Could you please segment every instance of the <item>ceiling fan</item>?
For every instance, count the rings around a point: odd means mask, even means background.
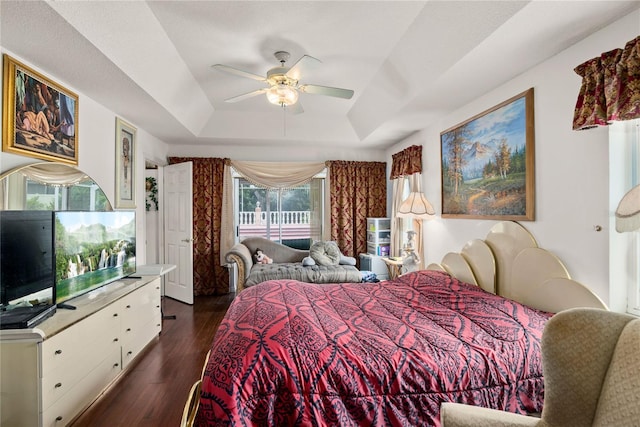
[[[302,105],[298,101],[299,92],[349,99],[355,94],[353,90],[331,87],[309,84],[300,84],[300,79],[305,72],[321,63],[318,59],[304,54],[291,68],[285,66],[286,61],[290,58],[290,53],[283,51],[278,51],[273,54],[281,65],[267,71],[266,77],[262,76],[221,64],[211,66],[218,70],[267,83],[267,87],[226,99],[225,102],[238,102],[262,94],[266,94],[268,100],[273,104],[288,108],[293,113],[303,113]]]

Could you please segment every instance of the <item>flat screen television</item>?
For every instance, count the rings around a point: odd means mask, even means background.
[[[53,216],[52,211],[34,211],[6,210],[0,212],[0,306],[6,308],[11,305],[29,305],[53,304],[55,299],[54,292],[54,237]]]
[[[116,210],[103,212],[95,211],[88,212],[66,211],[55,212],[55,289],[56,303],[59,308],[74,308],[71,304],[65,302],[112,282],[130,275],[136,271],[136,226],[135,211]]]

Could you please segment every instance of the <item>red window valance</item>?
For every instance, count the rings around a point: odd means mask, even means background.
[[[392,155],[392,165],[390,179],[396,179],[402,176],[408,176],[413,174],[422,172],[422,146],[413,145],[397,153]]]
[[[573,130],[579,130],[587,129],[601,125],[607,125],[614,121],[629,120],[640,118],[640,36],[627,43],[624,49],[615,49],[585,62],[573,70],[583,78],[574,113]]]

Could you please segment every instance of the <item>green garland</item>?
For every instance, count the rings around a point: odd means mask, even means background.
[[[158,192],[156,179],[153,177],[146,177],[146,200],[145,198],[146,211],[152,211],[152,202],[154,206],[153,210],[158,211],[158,205],[157,194]]]

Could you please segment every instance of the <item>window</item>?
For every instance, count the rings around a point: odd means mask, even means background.
[[[70,186],[56,186],[43,184],[26,179],[26,205],[28,209],[33,210],[106,210],[108,201],[104,195],[96,184],[85,184],[81,183]]]
[[[321,240],[323,219],[324,183],[324,176],[315,176],[310,183],[290,189],[269,189],[255,185],[237,175],[234,179],[236,237],[240,239],[250,236],[260,236],[299,249],[309,249],[312,241]]]
[[[610,174],[610,210],[611,214],[610,241],[610,308],[615,311],[623,311],[625,307],[627,312],[640,316],[640,231],[623,233],[616,232],[614,213],[619,202],[626,192],[640,183],[640,119],[632,121],[617,122],[610,126],[609,134]]]

